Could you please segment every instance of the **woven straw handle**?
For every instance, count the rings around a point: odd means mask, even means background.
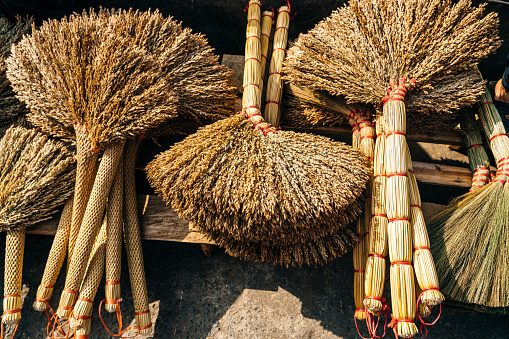
[[[69,233],[68,250],[69,256],[67,265],[69,265],[82,221],[93,185],[97,168],[98,152],[92,148],[92,144],[86,127],[75,122],[74,126],[76,137],[76,149],[77,147],[76,158],[77,162],[75,188],[71,224]]]
[[[108,199],[108,204],[106,213],[107,217],[106,263],[106,274],[105,297],[106,298],[105,309],[109,312],[115,312],[117,301],[120,297],[121,291],[120,287],[121,265],[122,238],[123,232],[123,165],[119,165],[116,174]],[[123,164],[123,158],[121,158],[120,164]]]
[[[33,306],[36,311],[42,311],[46,310],[47,306],[46,302],[48,302],[52,295],[57,278],[66,256],[70,232],[74,197],[69,198],[64,206],[57,230],[52,245],[45,268],[42,279],[37,291],[36,300],[33,305]]]
[[[106,201],[113,182],[123,149],[124,143],[123,141],[109,147],[104,151],[89,199],[83,220],[73,253],[65,284],[65,288],[62,294],[57,312],[58,316],[63,319],[68,319],[76,300],[77,293],[85,275],[86,264],[91,252],[95,238],[100,228],[106,205]]]
[[[2,322],[8,325],[12,325],[18,322],[21,318],[21,314],[20,310],[21,306],[21,300],[20,296],[22,284],[22,276],[23,258],[25,242],[25,228],[6,231],[6,245],[5,254],[4,277],[4,290],[3,309],[4,313],[2,317]]]
[[[152,331],[151,315],[149,308],[142,249],[141,235],[138,216],[134,169],[138,149],[140,142],[139,138],[138,140],[128,140],[125,147],[124,166],[124,234],[131,284],[135,314],[136,323],[140,334],[149,333]]]
[[[85,330],[87,322],[82,319],[85,316],[91,316],[93,308],[93,303],[103,275],[105,264],[105,259],[107,232],[107,224],[105,217],[94,245],[94,247],[88,262],[86,275],[81,286],[79,295],[74,308],[72,325],[77,328],[84,327]],[[90,329],[88,327],[88,333],[82,333],[85,334],[89,334]]]

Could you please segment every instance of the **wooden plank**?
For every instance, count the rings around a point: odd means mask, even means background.
[[[469,168],[442,165],[431,163],[413,161],[413,168],[415,176],[418,182],[435,185],[461,187],[471,187],[472,174]]]
[[[434,134],[407,134],[406,136],[408,141],[416,141],[459,146],[465,145],[463,139],[459,133],[455,131],[445,131],[443,132],[438,132]],[[351,126],[347,125],[340,125],[342,126],[326,127],[302,128],[295,128],[288,126],[282,126],[282,130],[291,130],[297,132],[310,133],[324,135],[351,135],[352,131]]]
[[[143,239],[148,240],[154,240],[180,242],[195,243],[199,243],[205,245],[214,245],[215,243],[196,231],[190,231],[190,228],[196,230],[195,226],[190,227],[189,222],[179,218],[176,213],[170,206],[165,204],[159,196],[153,195],[138,195],[138,208],[140,215],[140,221]],[[29,228],[26,231],[31,234],[54,235],[58,224],[59,216],[58,216]],[[446,206],[436,204],[423,202],[422,205],[423,214],[426,221],[442,210]],[[205,249],[210,251],[210,247],[206,246]]]
[[[189,222],[179,218],[177,214],[171,207],[166,205],[160,197],[156,195],[138,195],[138,209],[139,213],[142,238],[146,240],[156,240],[208,244],[215,244],[198,232],[189,232]],[[27,232],[33,234],[54,235],[57,229],[59,217],[58,216],[29,228],[28,227]]]

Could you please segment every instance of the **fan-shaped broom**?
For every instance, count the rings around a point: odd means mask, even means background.
[[[437,270],[440,275],[442,288],[445,294],[453,300],[483,310],[491,308],[499,310],[509,306],[508,295],[509,280],[504,269],[507,265],[507,237],[509,229],[508,203],[509,195],[508,175],[509,141],[498,112],[492,102],[491,94],[486,90],[482,97],[478,110],[478,114],[485,131],[498,166],[496,176],[489,184],[456,199],[430,222],[429,228],[432,235],[432,250],[437,262]]]
[[[182,217],[196,224],[216,241],[229,237],[247,243],[280,242],[285,245],[285,237],[298,239],[309,234],[310,239],[336,230],[335,221],[343,216],[346,207],[351,205],[360,195],[368,178],[365,161],[359,152],[323,137],[280,131],[265,122],[260,114],[259,75],[259,55],[250,53],[259,50],[259,40],[247,39],[245,79],[244,100],[245,113],[217,122],[200,130],[160,155],[147,166],[149,181]],[[252,17],[259,2],[251,0],[247,18]],[[256,72],[248,71],[251,66]]]
[[[75,162],[74,158],[61,143],[50,140],[35,130],[30,130],[20,127],[10,127],[0,142],[0,165],[2,169],[0,176],[0,229],[7,232],[7,240],[5,260],[3,315],[2,322],[8,324],[12,324],[20,320],[20,298],[25,228],[36,223],[50,218],[72,193],[75,171]]]
[[[385,163],[387,174],[387,203],[389,250],[391,261],[391,288],[394,316],[391,325],[399,336],[412,337],[417,331],[415,324],[414,272],[411,264],[413,248],[411,234],[408,167],[410,160],[405,138],[406,128],[406,117],[405,104],[412,105],[414,114],[432,112],[439,108],[441,113],[450,112],[473,101],[480,92],[481,81],[471,81],[469,86],[457,80],[473,78],[472,72],[465,72],[496,48],[499,42],[495,33],[497,22],[494,13],[482,18],[483,7],[472,9],[469,1],[461,1],[453,6],[450,1],[364,1],[351,0],[349,7],[341,8],[306,34],[299,37],[294,48],[289,51],[287,72],[293,81],[309,88],[325,90],[334,95],[343,95],[351,102],[383,103],[383,113],[386,119]],[[423,290],[422,300],[437,302],[440,298],[437,285],[427,289],[419,278],[434,270],[433,263],[427,260],[426,271],[415,273]],[[417,248],[416,258],[430,258],[429,255],[419,255],[427,248]],[[433,98],[434,107],[423,98]],[[450,90],[463,87],[462,92]],[[418,264],[414,268],[421,269],[424,265]],[[408,101],[404,99],[409,92]]]

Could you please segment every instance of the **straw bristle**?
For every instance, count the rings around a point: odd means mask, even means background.
[[[57,207],[64,203],[71,196],[74,183],[75,160],[73,156],[61,143],[50,140],[35,130],[28,130],[21,127],[11,127],[0,141],[0,166],[2,170],[0,174],[0,230],[4,231],[10,229],[28,226],[47,219],[57,211]]]
[[[352,203],[361,195],[368,179],[367,162],[361,153],[347,146],[319,136],[289,132],[269,133],[265,135],[242,116],[238,115],[209,125],[158,156],[147,167],[148,177],[153,187],[168,201],[181,217],[194,223],[206,232],[218,232],[229,234],[238,240],[256,242],[266,239],[277,239],[282,242],[284,237],[291,239],[320,237],[338,228],[338,223],[344,226],[354,219],[361,211],[352,208]]]
[[[30,120],[50,134],[73,139],[71,123],[75,121],[87,126],[94,147],[103,149],[108,144],[141,134],[180,114],[190,115],[198,120],[203,116],[217,119],[231,113],[233,102],[233,90],[227,79],[231,71],[217,63],[217,59],[202,34],[193,34],[171,18],[164,18],[159,12],[118,11],[100,10],[97,14],[92,10],[60,20],[46,21],[42,26],[20,41],[13,49],[13,53],[8,62],[8,75],[18,96],[31,109]]]
[[[495,51],[501,42],[498,36],[498,19],[495,11],[482,17],[485,5],[473,9],[469,0],[462,0],[453,5],[450,0],[421,1],[396,1],[376,0],[372,1],[350,0],[350,6],[338,9],[329,17],[319,23],[307,33],[300,35],[288,53],[284,70],[289,80],[300,86],[327,91],[334,95],[344,95],[349,102],[365,102],[378,104],[386,94],[387,86],[401,78],[416,79],[418,87],[408,95],[408,110],[415,114],[420,112],[437,113],[449,112],[473,102],[475,93],[479,93],[481,82],[465,81],[465,76],[453,77],[473,68],[480,60]]]
[[[26,113],[27,109],[16,97],[7,78],[6,73],[7,66],[5,61],[10,54],[12,44],[20,40],[23,35],[29,32],[33,19],[22,20],[18,18],[16,23],[11,24],[7,18],[3,17],[0,20],[0,125],[10,122],[13,119],[18,115]]]

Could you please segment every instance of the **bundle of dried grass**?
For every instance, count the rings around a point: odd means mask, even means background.
[[[474,191],[486,185],[490,180],[490,161],[483,145],[483,142],[475,115],[475,111],[471,108],[463,108],[461,114],[462,117],[461,122],[461,131],[463,132],[464,136],[465,145],[467,149],[467,153],[469,160],[469,164],[473,174],[472,185],[470,191]]]
[[[7,231],[7,239],[5,261],[3,315],[2,322],[11,325],[21,319],[20,306],[21,278],[23,259],[25,227],[50,218],[72,193],[75,171],[75,161],[73,156],[61,143],[50,140],[35,130],[30,130],[19,127],[10,127],[0,142],[0,165],[2,169],[0,176],[0,230]]]
[[[442,212],[429,222],[433,254],[436,259],[442,289],[447,296],[455,301],[473,306],[482,310],[491,308],[500,310],[509,306],[509,279],[505,271],[509,251],[507,239],[509,235],[509,217],[508,213],[509,185],[506,181],[509,177],[509,139],[503,126],[500,116],[492,102],[491,94],[486,90],[478,107],[478,115],[485,131],[498,166],[495,179],[483,187],[456,199]]]
[[[199,226],[201,230],[217,242],[224,245],[230,253],[251,259],[266,260],[295,265],[321,258],[329,260],[335,255],[344,252],[342,246],[328,254],[322,245],[312,246],[313,242],[322,241],[332,234],[337,234],[360,213],[358,200],[368,179],[367,163],[360,153],[347,146],[319,136],[279,131],[264,121],[260,112],[260,64],[259,19],[259,1],[251,0],[249,5],[244,80],[243,113],[205,127],[158,156],[147,167],[148,179],[159,194],[184,218]],[[339,235],[327,241],[332,244],[340,247],[342,239],[352,240],[352,235],[343,238]],[[292,246],[300,242],[304,244],[294,252]],[[309,247],[314,247],[314,252],[308,255]]]
[[[76,126],[84,126],[91,147],[83,150],[88,152],[104,150],[100,167],[95,182],[88,175],[83,182],[94,182],[94,187],[90,192],[91,199],[87,202],[87,194],[80,194],[86,207],[79,228],[79,234],[75,242],[77,247],[72,250],[68,276],[59,314],[63,318],[67,317],[71,308],[84,273],[85,263],[100,225],[99,216],[104,209],[107,197],[119,160],[125,138],[138,136],[166,121],[184,114],[187,118],[198,122],[204,119],[216,120],[230,113],[233,101],[233,91],[227,79],[230,71],[219,65],[215,56],[202,35],[192,33],[170,18],[164,18],[159,12],[115,11],[102,10],[97,14],[92,11],[78,15],[73,15],[60,21],[50,21],[21,41],[9,61],[9,76],[21,98],[32,111],[29,119],[53,135],[73,139],[75,133],[71,127],[72,121],[77,121]],[[94,169],[95,160],[88,163]],[[213,111],[209,106],[212,102],[215,106]],[[48,58],[40,55],[53,56]]]
[[[24,104],[19,101],[16,97],[7,78],[6,73],[7,66],[5,61],[10,54],[12,44],[20,40],[23,35],[29,32],[33,19],[22,20],[21,18],[17,18],[17,22],[12,25],[7,18],[3,17],[0,20],[0,126],[4,126],[11,123],[18,116],[26,113],[27,110]]]
[[[348,6],[339,9],[306,34],[300,36],[288,54],[286,72],[292,82],[313,89],[325,90],[334,95],[342,95],[350,102],[363,102],[383,105],[383,113],[386,122],[385,163],[387,177],[386,202],[388,224],[389,253],[391,261],[391,288],[394,318],[390,325],[394,330],[395,334],[407,338],[418,332],[414,323],[416,304],[413,267],[419,282],[424,291],[420,299],[438,303],[443,298],[438,291],[438,286],[422,287],[429,282],[437,282],[433,277],[434,268],[432,260],[426,260],[412,265],[413,242],[417,244],[417,239],[412,239],[414,223],[410,223],[410,204],[408,168],[411,162],[405,137],[406,131],[406,108],[416,114],[428,114],[433,113],[448,114],[467,104],[472,104],[482,91],[482,81],[475,77],[474,67],[479,60],[495,50],[500,43],[496,31],[498,21],[494,13],[482,17],[484,6],[472,9],[470,1],[465,0],[453,5],[450,0],[422,1],[376,1],[351,0]],[[429,248],[417,246],[418,253],[429,252]],[[418,259],[431,256],[416,255]]]

